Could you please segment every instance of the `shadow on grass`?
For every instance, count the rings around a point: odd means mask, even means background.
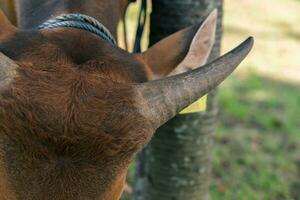
[[[289,23],[285,21],[275,21],[273,24],[273,26],[277,27],[280,31],[281,29],[282,34],[292,39],[299,40],[300,40],[300,32],[299,30],[295,30],[294,24]],[[300,0],[299,1],[300,3]]]
[[[211,188],[212,199],[300,199],[300,180],[299,182],[300,173],[300,85],[280,81],[260,76],[254,73],[243,77],[234,77],[225,83],[220,91],[220,101],[221,105],[220,116],[220,125],[216,140],[213,158],[213,182]]]
[[[225,28],[224,26],[225,31],[227,34],[240,36],[241,35],[245,35],[249,34],[250,31],[247,29],[236,26],[228,25]]]
[[[283,21],[277,21],[270,24],[268,25],[277,28],[278,32],[280,32],[280,35],[284,36],[285,38],[289,38],[291,39],[300,41],[300,31],[295,29],[295,28],[293,25],[293,24]],[[251,33],[251,29],[248,29],[232,25],[231,26],[230,24],[225,27],[225,32],[228,34],[236,36],[245,35]],[[261,38],[267,39],[271,37],[270,36],[274,35],[274,32],[270,31],[271,32],[264,30],[261,32],[257,32],[256,35],[257,36]]]

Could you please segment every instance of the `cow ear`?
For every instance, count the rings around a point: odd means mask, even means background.
[[[196,25],[180,31],[164,39],[157,43],[145,52],[138,56],[141,56],[147,66],[149,67],[153,74],[153,79],[161,78],[170,74],[170,73],[174,74],[186,71],[190,68],[198,67],[202,65],[206,62],[211,50],[213,46],[215,35],[217,19],[217,10],[215,10],[201,23]]]
[[[8,36],[9,35],[15,32],[16,32],[17,28],[11,23],[5,15],[1,9],[0,12],[0,39],[1,39]]]

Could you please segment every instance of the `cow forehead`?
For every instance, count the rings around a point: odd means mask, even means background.
[[[0,126],[0,132],[5,131],[9,132],[9,136],[17,141],[18,146],[9,145],[5,157],[9,158],[9,176],[20,195],[37,194],[26,180],[32,180],[40,185],[51,188],[45,183],[51,183],[52,179],[51,174],[61,172],[53,170],[60,169],[66,175],[61,177],[57,175],[60,179],[55,181],[66,182],[78,189],[89,187],[86,191],[96,191],[100,193],[99,187],[105,188],[104,183],[114,180],[123,167],[125,170],[129,159],[146,141],[146,137],[142,132],[149,132],[146,121],[134,108],[134,95],[127,85],[114,82],[89,73],[74,73],[65,69],[69,75],[63,79],[59,77],[52,77],[51,73],[33,69],[25,65],[20,65],[19,77],[12,86],[11,90],[1,94],[0,101],[0,118],[3,123]],[[59,186],[52,188],[51,193],[62,193]],[[93,182],[77,184],[76,180],[92,180]],[[72,195],[74,191],[68,191],[68,195]],[[44,166],[43,170],[39,170],[39,166]],[[72,171],[63,171],[65,169],[72,169]],[[67,178],[72,176],[72,182]],[[15,165],[21,167],[16,169]]]
[[[10,91],[0,95],[0,133],[6,132],[0,138],[6,137],[10,148],[5,148],[7,161],[8,175],[13,184],[14,191],[18,191],[18,196],[23,196],[35,194],[39,195],[40,190],[34,191],[36,187],[29,187],[31,181],[45,188],[45,194],[61,194],[71,198],[78,191],[82,192],[82,196],[98,195],[105,192],[104,188],[108,187],[126,168],[131,158],[149,139],[152,133],[147,121],[134,107],[134,101],[132,91],[126,86],[121,86],[106,80],[98,81],[99,86],[107,86],[102,88],[97,88],[94,82],[89,87],[89,81],[92,81],[93,77],[81,78],[82,82],[73,82],[73,89],[68,86],[58,84],[49,86],[31,80],[30,73],[25,70],[23,76],[15,82]],[[68,183],[67,190],[61,191],[60,185],[47,185],[53,181],[57,183]],[[122,191],[121,179],[114,190]],[[49,81],[49,77],[38,77],[44,81]],[[85,191],[92,191],[88,195]],[[62,89],[57,87],[67,87]]]
[[[2,113],[0,113],[7,122],[2,124],[11,125],[11,130],[18,125],[14,122],[19,121],[19,128],[22,128],[36,132],[40,132],[40,128],[50,136],[53,134],[60,136],[67,134],[80,137],[86,133],[90,133],[92,137],[101,133],[106,133],[113,138],[135,133],[136,129],[148,129],[147,121],[139,109],[142,100],[137,94],[132,84],[115,82],[97,73],[79,70],[71,66],[60,66],[58,70],[52,71],[48,69],[43,70],[22,63],[19,66],[17,78],[12,83],[0,96],[0,105]]]
[[[68,115],[77,115],[75,119],[80,119],[89,118],[86,120],[91,120],[95,117],[99,122],[105,117],[109,117],[109,112],[116,119],[120,118],[121,114],[126,111],[128,113],[135,113],[135,105],[138,100],[133,89],[130,84],[118,83],[100,75],[88,72],[77,72],[77,69],[71,68],[62,69],[63,65],[58,73],[58,71],[53,72],[45,70],[35,69],[30,66],[25,65],[25,66],[20,65],[17,76],[9,87],[7,91],[6,99],[13,102],[22,109],[26,109],[30,112],[41,114],[40,119],[43,114],[49,116],[49,121],[52,118],[73,118]]]
[[[147,76],[143,64],[136,60],[129,54],[117,48],[102,42],[89,33],[77,31],[73,32],[68,29],[63,32],[39,33],[41,32],[21,32],[6,40],[0,42],[0,47],[11,58],[18,61],[19,66],[17,79],[12,84],[10,90],[6,94],[6,100],[1,102],[7,107],[11,106],[12,112],[5,110],[5,112],[10,113],[11,118],[17,118],[35,121],[38,127],[46,127],[54,129],[57,132],[69,132],[70,128],[74,132],[96,132],[108,130],[117,133],[121,131],[125,133],[130,131],[130,129],[134,129],[137,121],[143,121],[137,124],[147,124],[144,118],[135,105],[140,99],[136,97],[135,92],[130,85],[133,83],[146,82]],[[13,115],[20,112],[14,112],[17,108],[23,113],[19,116]],[[77,48],[81,55],[73,54]],[[78,42],[73,47],[74,37]],[[88,44],[79,49],[80,44]],[[83,57],[79,60],[76,60],[78,55]],[[26,112],[27,116],[23,117]],[[87,47],[87,51],[83,50]]]

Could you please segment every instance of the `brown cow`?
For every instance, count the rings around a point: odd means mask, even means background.
[[[134,156],[151,138],[156,129],[181,110],[216,86],[228,76],[250,51],[253,42],[251,38],[230,53],[210,64],[190,72],[163,78],[171,73],[178,73],[205,63],[212,45],[216,21],[216,12],[212,13],[204,22],[176,33],[160,42],[142,54],[130,54],[89,32],[72,28],[61,28],[49,30],[36,30],[37,26],[54,16],[64,13],[82,13],[93,17],[103,23],[115,36],[119,11],[126,7],[126,2],[121,5],[120,0],[19,0],[17,4],[19,29],[12,25],[1,12],[0,19],[0,175],[0,199],[41,200],[118,200],[122,192],[128,166]]]

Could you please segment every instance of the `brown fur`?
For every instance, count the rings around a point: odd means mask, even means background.
[[[0,173],[1,177],[0,191],[6,199],[39,200],[43,199],[58,200],[93,200],[97,199],[106,200],[115,200],[119,199],[123,189],[127,168],[132,158],[150,139],[155,130],[138,108],[144,101],[134,89],[134,84],[145,82],[153,78],[150,64],[143,58],[148,53],[141,55],[132,55],[106,42],[102,39],[90,33],[81,30],[71,29],[62,29],[39,31],[33,30],[38,24],[50,18],[51,14],[58,14],[62,12],[76,12],[90,15],[96,18],[104,24],[115,34],[118,12],[123,12],[129,2],[124,2],[120,4],[119,0],[104,0],[100,1],[90,0],[53,0],[45,1],[23,0],[18,2],[19,18],[20,27],[25,29],[17,29],[10,24],[4,15],[0,13],[0,23],[3,28],[0,33],[0,51],[7,56],[17,62],[19,66],[17,76],[9,86],[0,91],[0,140],[1,164]],[[189,45],[197,29],[195,27],[176,36],[176,40],[183,41],[172,57],[163,63],[167,66],[167,70],[155,69],[165,75],[180,62],[188,51]],[[147,59],[154,62],[154,57],[148,54]],[[174,36],[166,42],[172,43]],[[161,55],[167,52],[157,52]]]
[[[19,61],[18,77],[11,86],[2,92],[0,103],[1,109],[1,120],[0,131],[8,136],[7,145],[2,149],[6,152],[9,171],[9,176],[13,178],[14,186],[21,199],[43,199],[57,195],[49,199],[94,199],[99,195],[104,193],[118,175],[125,173],[127,164],[136,151],[146,143],[147,135],[153,131],[147,122],[135,107],[135,95],[130,86],[126,83],[140,80],[132,75],[120,69],[120,74],[111,72],[122,67],[121,62],[108,57],[111,66],[99,59],[90,60],[79,64],[69,61],[67,56],[57,47],[52,44],[42,45],[48,51],[40,50],[34,46],[25,50],[29,55],[14,55]],[[43,60],[50,55],[53,60]],[[7,146],[14,147],[10,152]],[[85,179],[81,186],[79,181]],[[37,188],[33,187],[30,183],[34,183]],[[131,66],[139,64],[133,62]],[[53,184],[58,187],[52,189]],[[66,191],[59,191],[62,187]],[[66,183],[73,186],[67,187]],[[73,196],[75,190],[77,196]]]

